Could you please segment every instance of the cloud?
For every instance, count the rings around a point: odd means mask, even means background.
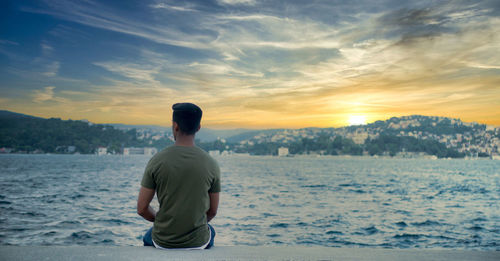
[[[91,1],[82,2],[78,1],[64,1],[64,2],[49,0],[44,1],[49,7],[49,9],[39,9],[25,8],[24,11],[51,15],[66,20],[98,28],[127,34],[147,39],[160,43],[191,48],[198,48],[203,49],[210,48],[205,44],[215,39],[210,34],[203,34],[195,35],[173,27],[174,22],[167,19],[164,21],[147,22],[143,20],[147,17],[136,18],[127,14],[121,14],[103,4]],[[169,19],[175,19],[174,17]]]
[[[211,75],[215,74],[224,75],[229,75],[227,76],[233,75],[253,77],[261,77],[264,75],[261,73],[251,73],[236,69],[229,65],[216,61],[209,61],[212,63],[201,63],[195,62],[188,65],[189,67],[193,68],[195,72],[203,74]]]
[[[482,64],[471,62],[467,62],[469,63],[465,63],[466,66],[474,68],[485,69],[495,69],[500,70],[500,64],[498,65],[494,65]]]
[[[386,12],[376,20],[377,27],[375,33],[389,39],[400,39],[396,44],[409,45],[422,39],[431,39],[446,34],[458,34],[462,32],[464,28],[478,23],[484,25],[488,24],[488,20],[493,19],[488,8],[479,3],[460,1],[453,2],[439,2],[423,7],[410,8],[406,7]]]
[[[45,66],[46,70],[46,71],[42,73],[44,75],[49,77],[53,77],[56,76],[58,72],[60,67],[60,63],[56,61],[52,61],[54,62],[51,62]]]
[[[163,9],[175,11],[190,12],[197,12],[197,10],[189,6],[180,6],[172,5],[164,3],[158,3],[156,4],[150,5],[151,8],[158,9]]]
[[[218,0],[216,1],[223,5],[254,5],[258,2],[255,0]]]
[[[55,99],[54,98],[54,91],[52,91],[56,88],[53,86],[46,86],[42,91],[38,90],[35,90],[34,92],[34,96],[33,101],[39,103]]]
[[[95,75],[99,79],[104,79],[105,83],[87,85],[83,94],[58,91],[58,95],[86,97],[94,109],[125,117],[131,111],[140,117],[155,113],[155,107],[168,112],[167,103],[182,100],[188,100],[202,104],[217,116],[207,119],[212,124],[235,124],[267,126],[331,126],[334,119],[339,119],[349,113],[380,115],[425,111],[441,112],[446,105],[455,112],[463,113],[467,104],[476,108],[481,101],[486,106],[500,94],[494,89],[500,82],[497,71],[500,66],[500,37],[497,31],[500,26],[500,19],[493,15],[496,9],[480,2],[405,2],[395,1],[352,3],[322,3],[313,1],[306,5],[291,2],[239,1],[218,2],[221,6],[199,1],[196,5],[169,1],[156,2],[140,12],[131,12],[106,2],[80,1],[47,1],[48,8],[30,11],[43,13],[84,25],[134,36],[132,44],[119,43],[120,47],[127,50],[125,55],[115,54],[103,59],[99,57],[90,63],[112,73]],[[46,76],[57,76],[60,63],[47,59]],[[73,28],[59,26],[53,30],[53,35],[66,36],[74,33]],[[42,51],[49,55],[56,55],[49,42],[42,42]],[[40,102],[51,93],[42,89]],[[86,26],[81,26],[79,30],[86,32]],[[80,108],[87,106],[81,102]]]
[[[52,86],[49,86],[45,87],[41,90],[34,90],[32,96],[33,97],[32,101],[36,103],[39,103],[54,102],[62,104],[66,104],[70,103],[70,100],[66,98],[57,96],[55,95],[54,90],[56,87]]]
[[[270,15],[263,15],[255,13],[231,15],[214,13],[192,14],[176,17],[167,17],[163,20],[152,20],[148,17],[138,18],[132,15],[112,11],[105,5],[94,2],[73,2],[45,1],[50,8],[41,10],[25,9],[25,11],[43,13],[55,16],[59,18],[90,26],[132,35],[160,43],[202,50],[209,50],[216,51],[230,60],[237,60],[244,48],[265,48],[269,47],[290,49],[311,48],[335,48],[339,46],[333,28],[325,24],[318,23],[311,20],[298,20]],[[189,11],[189,8],[175,6],[164,3],[159,3],[151,7],[155,9],[163,8]]]
[[[42,54],[43,56],[47,56],[51,55],[54,49],[53,47],[46,43],[41,43]]]
[[[142,64],[127,63],[111,62],[96,62],[93,64],[106,69],[107,70],[116,73],[125,77],[139,81],[150,82],[156,82],[154,75],[159,72],[158,68],[147,64],[146,65]]]
[[[16,46],[20,44],[17,42],[12,41],[8,40],[0,39],[0,44],[5,45],[16,45]]]

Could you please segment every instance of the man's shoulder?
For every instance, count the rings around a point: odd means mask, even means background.
[[[196,148],[198,155],[201,161],[205,163],[205,166],[207,166],[211,169],[215,169],[214,168],[218,169],[218,164],[216,160],[207,152],[201,148],[196,146],[197,147],[193,147]]]
[[[178,165],[180,161],[181,162],[186,163],[193,164],[202,169],[207,170],[215,175],[219,175],[220,171],[219,166],[217,162],[211,155],[201,148],[197,146],[187,147],[181,146],[177,146],[173,145],[166,148],[159,152],[150,160],[150,166],[158,168],[162,166]]]
[[[201,160],[207,160],[216,163],[215,159],[212,158],[206,151],[201,148],[196,146],[191,147],[177,146],[173,145],[163,149],[152,157],[152,160],[157,160],[159,161],[170,158],[175,157],[184,153],[185,152],[189,151],[189,154],[200,159]]]

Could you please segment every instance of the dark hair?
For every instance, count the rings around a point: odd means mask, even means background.
[[[172,106],[173,112],[173,121],[177,123],[182,133],[188,135],[192,135],[196,133],[200,125],[202,115],[202,111],[197,105],[190,103],[177,103]]]

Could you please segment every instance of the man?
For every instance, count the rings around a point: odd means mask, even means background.
[[[217,162],[204,151],[195,145],[195,134],[200,128],[200,123],[203,111],[197,106],[191,103],[177,103],[172,106],[173,112],[172,128],[175,144],[166,148],[151,158],[145,170],[142,180],[137,205],[137,213],[148,221],[154,222],[153,227],[146,232],[143,239],[144,245],[159,248],[203,249],[212,247],[215,235],[214,228],[207,223],[215,217],[218,208],[220,187],[220,172]],[[157,213],[149,204],[156,192],[159,203],[159,209]]]

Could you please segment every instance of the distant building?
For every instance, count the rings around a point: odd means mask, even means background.
[[[157,153],[157,149],[152,147],[139,148],[131,147],[127,147],[129,148],[124,148],[123,153],[123,155],[147,155],[151,156]]]
[[[107,148],[105,147],[99,147],[97,150],[97,155],[106,155],[107,153]]]
[[[220,151],[218,150],[210,150],[209,153],[210,156],[219,156],[220,155]]]
[[[281,147],[279,148],[278,149],[278,156],[287,156],[289,153],[289,149],[285,147]]]
[[[123,155],[140,155],[144,154],[144,150],[143,148],[127,147],[129,148],[124,148],[123,153]]]
[[[0,153],[11,153],[12,149],[11,148],[7,148],[3,147],[1,148],[0,149]]]
[[[221,152],[220,153],[221,156],[225,156],[233,154],[233,152],[231,151],[225,150]]]
[[[67,148],[67,152],[70,153],[74,153],[76,151],[76,147],[74,146],[68,146]]]
[[[144,155],[148,155],[151,156],[157,153],[157,149],[153,147],[148,147],[144,148]]]

